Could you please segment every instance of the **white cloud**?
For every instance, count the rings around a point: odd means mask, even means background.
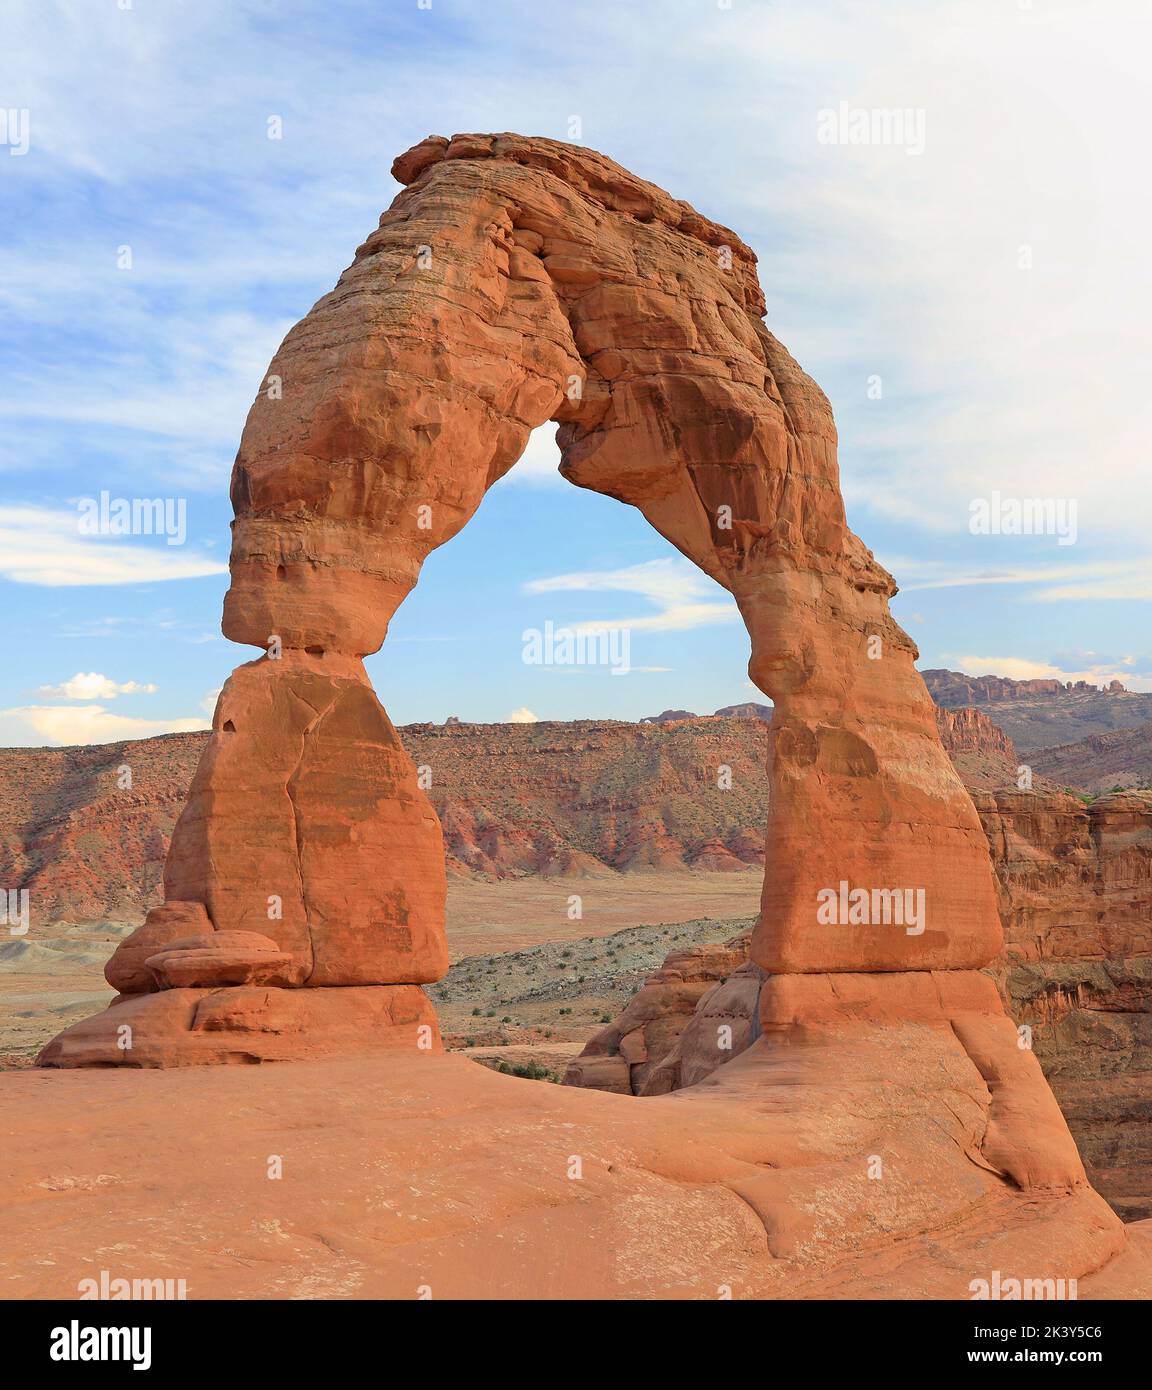
[[[0,575],[15,582],[50,587],[139,584],[227,574],[227,565],[187,547],[135,544],[80,534],[77,512],[26,506],[0,506]]]
[[[515,723],[521,724],[539,722],[539,717],[532,711],[526,707],[520,707],[509,714],[504,722]]]
[[[756,240],[769,304],[769,323],[831,393],[839,414],[848,502],[933,532],[965,531],[969,500],[989,493],[1079,499],[1081,537],[1099,543],[1116,534],[1143,538],[1152,501],[1152,472],[1146,461],[1152,414],[1137,337],[1152,311],[1142,236],[1152,210],[1148,181],[1133,178],[1144,120],[1141,78],[1147,12],[1140,0],[1104,0],[1089,11],[1063,0],[1024,9],[984,0],[963,4],[891,0],[883,7],[833,3],[813,9],[787,3],[756,11],[752,30],[731,31],[732,101],[737,104],[751,65],[765,62],[781,82],[771,152],[786,165],[783,179],[775,166],[748,191],[780,231]],[[843,101],[864,108],[921,108],[926,115],[926,149],[912,158],[900,148],[816,144],[815,112]],[[866,398],[867,378],[882,377],[883,399]]]
[[[86,701],[116,698],[121,695],[154,694],[158,688],[155,684],[131,681],[118,683],[99,673],[78,673],[58,686],[43,686],[37,692],[42,697]]]
[[[643,616],[584,620],[567,625],[579,632],[593,633],[613,628],[625,628],[637,631],[681,631],[740,620],[740,616],[734,602],[716,583],[687,561],[669,558],[650,561],[617,570],[577,572],[530,581],[524,585],[525,592],[536,594],[563,592],[618,592],[642,595],[660,611]]]
[[[976,675],[994,675],[1019,680],[1045,678],[1069,679],[1064,672],[1050,663],[1009,656],[992,656],[964,655],[957,658],[961,668],[966,673]]]
[[[531,432],[524,452],[521,457],[500,482],[549,486],[553,484],[565,487],[573,486],[558,471],[561,458],[560,450],[555,441],[556,426],[552,422],[539,427]]]
[[[1036,601],[1053,602],[1090,599],[1113,601],[1152,600],[1152,576],[1146,563],[1140,570],[1132,571],[1111,579],[1087,580],[1051,586],[1040,591],[1033,596]]]
[[[202,716],[164,720],[135,718],[111,713],[98,704],[80,706],[50,706],[36,705],[0,710],[0,742],[7,746],[72,745],[96,744],[149,737],[166,733],[198,731],[210,726]]]
[[[980,570],[945,562],[907,558],[902,560],[884,559],[885,565],[893,574],[911,576],[911,582],[901,583],[902,592],[998,585],[1033,586],[1036,591],[1026,596],[1029,600],[1041,602],[1086,598],[1118,600],[1139,600],[1152,598],[1152,572],[1147,561],[1138,559],[1055,565],[1037,563],[1031,566],[1007,565]]]

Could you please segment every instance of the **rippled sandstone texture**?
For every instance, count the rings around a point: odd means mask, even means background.
[[[735,235],[590,151],[513,136],[430,138],[395,163],[402,192],[338,284],[286,338],[246,424],[232,482],[235,522],[224,634],[269,653],[234,674],[220,697],[211,741],[167,857],[166,902],[146,923],[155,993],[134,995],[48,1045],[46,1065],[116,1065],[116,1020],[130,1012],[135,1061],[195,1062],[205,1034],[234,1035],[239,1056],[271,1055],[268,1038],[309,1049],[326,1031],[282,1016],[274,1000],[308,994],[335,1017],[362,987],[405,991],[444,968],[440,832],[359,661],[380,646],[426,555],[465,525],[488,487],[514,463],[534,426],[556,419],[567,479],[635,505],[659,532],[733,594],[752,638],[751,678],[772,700],[766,883],[751,958],[763,970],[757,1038],[733,1065],[666,1101],[724,1099],[764,1109],[763,1157],[736,1190],[760,1219],[773,1258],[788,1259],[921,1229],[926,1211],[949,1226],[1009,1197],[1018,1254],[1066,1275],[1094,1270],[1123,1247],[1122,1228],[1088,1185],[1074,1145],[1032,1053],[1021,1049],[984,967],[1002,943],[988,851],[975,809],[943,750],[911,642],[887,612],[896,585],[844,523],[831,412],[823,395],[764,326],[753,255]],[[920,930],[815,913],[819,892],[836,888],[923,894]],[[192,953],[198,982],[183,1009],[172,971]],[[189,938],[186,903],[200,904],[212,928]],[[880,1146],[893,1180],[868,1180]],[[811,1213],[835,1210],[834,1240]],[[389,854],[369,875],[366,844]]]

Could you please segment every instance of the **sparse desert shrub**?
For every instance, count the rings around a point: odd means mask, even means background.
[[[557,1085],[561,1079],[559,1073],[551,1070],[536,1062],[530,1062],[526,1064],[511,1064],[502,1060],[497,1065],[496,1069],[504,1074],[516,1076],[525,1079],[548,1081]]]

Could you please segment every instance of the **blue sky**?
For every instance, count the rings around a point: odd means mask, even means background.
[[[391,158],[429,133],[508,129],[566,140],[575,115],[581,139],[736,230],[758,251],[770,326],[831,396],[851,523],[903,585],[893,609],[921,646],[923,666],[1152,684],[1149,422],[1145,72],[1147,6],[1135,3],[822,3],[809,0],[588,0],[580,5],[521,0],[414,0],[7,0],[0,23],[0,200],[4,253],[0,287],[0,590],[10,638],[0,684],[0,744],[96,741],[206,725],[214,692],[245,653],[218,635],[228,544],[227,478],[248,406],[283,332],[329,289],[394,193]],[[746,638],[725,594],[687,565],[630,509],[562,482],[546,430],[461,535],[433,556],[369,670],[394,720],[637,717],[671,706],[701,711],[750,698]],[[630,625],[632,672],[525,666],[520,633],[545,622]],[[109,495],[183,499],[185,540],[79,535],[77,498]],[[972,535],[970,504],[993,495],[1076,502],[1076,538]],[[820,112],[919,112],[923,144],[827,143],[818,138]]]

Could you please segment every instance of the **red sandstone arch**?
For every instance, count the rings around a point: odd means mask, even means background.
[[[394,175],[406,185],[333,290],[288,335],[250,412],[233,473],[234,532],[224,634],[270,653],[236,672],[221,695],[212,738],[175,834],[165,874],[166,903],[115,955],[108,978],[127,994],[153,993],[158,983],[340,987],[427,983],[445,969],[440,831],[360,661],[380,646],[426,555],[465,525],[488,487],[514,464],[534,426],[558,420],[565,477],[636,506],[669,541],[734,594],[752,638],[751,678],[775,703],[766,883],[753,957],[775,975],[839,972],[974,970],[994,957],[1001,940],[988,854],[977,816],[940,743],[912,643],[887,612],[895,584],[846,525],[838,482],[835,430],[827,400],[765,327],[754,255],[736,235],[591,151],[509,135],[430,138],[396,161]],[[924,890],[927,920],[922,934],[816,920],[817,893],[839,886]],[[143,962],[163,951],[172,956],[157,973]]]
[[[511,136],[428,139],[395,163],[403,191],[336,286],[287,337],[251,410],[234,470],[232,576],[222,626],[232,640],[284,653],[237,672],[221,699],[216,733],[174,841],[165,881],[172,902],[203,904],[215,932],[259,932],[291,957],[272,978],[308,985],[422,983],[445,968],[437,830],[394,735],[366,686],[360,658],[381,646],[392,614],[415,583],[424,557],[468,522],[488,486],[514,464],[534,426],[556,419],[567,478],[638,507],[658,531],[734,595],[752,636],[751,677],[776,702],[768,874],[755,958],[772,971],[975,969],[996,955],[1000,932],[985,841],[972,805],[941,747],[911,642],[888,615],[893,582],[846,526],[838,483],[835,432],[827,400],[765,327],[754,256],[738,237],[592,152]],[[922,936],[815,922],[816,892],[837,884],[925,889],[928,923]],[[266,898],[275,892],[284,914],[269,925]],[[146,971],[124,976],[112,968],[119,984],[146,984]],[[171,933],[161,925],[145,938],[150,950]]]

